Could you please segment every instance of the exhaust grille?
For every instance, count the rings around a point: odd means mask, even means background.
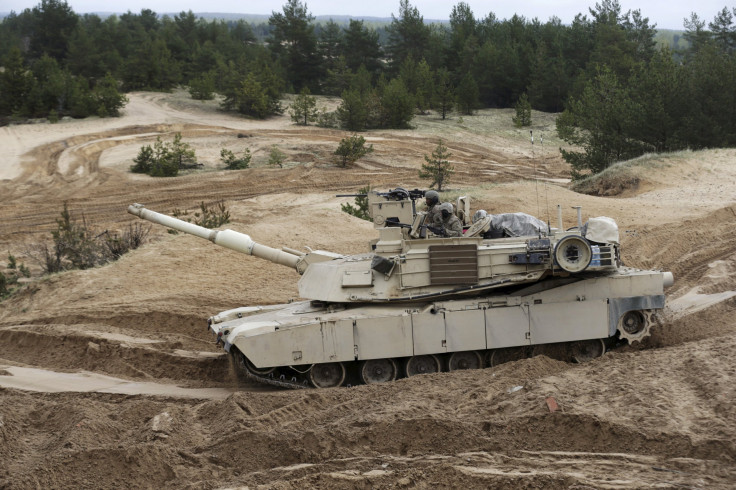
[[[470,285],[478,283],[478,260],[477,245],[434,245],[428,247],[430,266],[430,285],[466,284]]]

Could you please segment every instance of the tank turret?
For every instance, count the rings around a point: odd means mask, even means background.
[[[302,275],[298,284],[299,294],[302,298],[329,303],[418,301],[471,294],[538,281],[548,276],[564,276],[610,272],[618,267],[617,229],[608,233],[604,243],[588,241],[579,229],[564,232],[538,227],[533,236],[513,236],[515,231],[508,229],[506,238],[484,239],[484,232],[493,224],[490,217],[469,227],[461,237],[448,238],[441,235],[441,230],[423,224],[423,213],[416,211],[415,199],[420,191],[407,191],[369,194],[371,215],[385,225],[378,228],[379,239],[371,243],[369,253],[347,256],[325,251],[300,252],[286,247],[280,250],[253,241],[250,236],[231,230],[212,230],[146,209],[140,204],[131,205],[128,211],[140,218],[209,240],[218,245],[293,268]]]

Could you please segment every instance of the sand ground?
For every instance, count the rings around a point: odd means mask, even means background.
[[[370,184],[380,189],[426,187],[416,172],[441,137],[450,149],[456,172],[450,187],[473,197],[473,207],[496,212],[521,211],[554,220],[556,203],[563,203],[566,224],[574,225],[573,205],[582,205],[586,216],[612,216],[620,226],[626,265],[673,271],[675,279],[662,320],[645,341],[579,365],[538,357],[483,370],[420,376],[387,384],[328,390],[284,391],[237,384],[228,362],[206,331],[205,318],[219,311],[243,305],[279,303],[296,298],[296,274],[288,269],[213,246],[204,240],[152,228],[149,243],[108,266],[38,278],[0,305],[0,488],[334,488],[442,487],[523,488],[732,488],[736,483],[736,299],[736,150],[716,150],[643,157],[634,167],[641,184],[616,197],[594,197],[572,193],[564,183],[570,171],[559,157],[551,116],[535,113],[535,144],[531,146],[527,131],[510,128],[510,111],[491,111],[443,121],[432,115],[417,118],[415,130],[365,132],[375,151],[347,170],[336,167],[332,153],[345,132],[293,125],[287,115],[257,122],[221,113],[214,102],[199,103],[177,94],[133,93],[121,118],[0,127],[0,254],[12,254],[36,272],[40,269],[26,253],[38,242],[48,241],[64,204],[98,230],[123,230],[134,219],[124,211],[134,201],[164,213],[224,200],[232,212],[230,227],[271,246],[310,247],[345,253],[363,252],[375,234],[371,225],[341,212],[339,194]],[[127,172],[140,146],[179,132],[192,144],[205,169],[172,179],[156,179]],[[253,154],[253,169],[224,172],[218,159],[221,147],[241,152],[247,146]],[[268,152],[274,144],[288,155],[283,169],[267,167]],[[562,409],[550,414],[544,400],[553,395]]]

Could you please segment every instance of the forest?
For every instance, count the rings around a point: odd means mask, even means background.
[[[408,128],[413,118],[434,112],[444,118],[451,113],[470,114],[481,108],[514,107],[522,98],[538,111],[559,113],[557,128],[559,135],[580,150],[561,153],[572,166],[574,177],[602,170],[614,163],[646,153],[736,145],[736,8],[725,7],[708,22],[694,13],[684,21],[682,38],[675,49],[656,43],[657,29],[639,10],[623,12],[618,0],[603,0],[568,22],[554,17],[546,22],[517,16],[500,20],[491,12],[479,18],[464,1],[452,6],[448,23],[428,23],[409,0],[400,0],[398,11],[385,26],[368,25],[360,20],[316,23],[305,2],[289,0],[264,23],[254,24],[239,20],[197,18],[191,11],[163,17],[148,9],[102,18],[93,14],[78,15],[64,0],[43,0],[33,8],[6,16],[0,24],[0,121],[5,124],[44,116],[53,122],[61,117],[114,116],[126,104],[125,92],[141,90],[165,91],[186,85],[194,98],[210,99],[220,94],[223,108],[261,119],[283,111],[280,100],[285,93],[341,96],[342,102],[336,114],[319,114],[318,124],[357,131],[375,128]]]

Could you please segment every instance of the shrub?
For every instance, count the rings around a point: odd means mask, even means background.
[[[341,210],[349,214],[368,221],[372,221],[369,212],[369,204],[367,195],[370,191],[370,186],[367,186],[359,189],[358,194],[355,198],[355,206],[349,203],[341,204]]]
[[[230,219],[230,214],[229,210],[223,201],[217,201],[214,205],[210,206],[201,201],[200,206],[200,210],[193,213],[193,216],[189,216],[189,212],[185,210],[174,209],[172,213],[173,216],[206,228],[216,228],[224,224],[229,223]]]
[[[30,273],[23,263],[18,265],[14,256],[9,253],[7,268],[9,271],[7,273],[0,272],[0,300],[4,299],[12,294],[15,290],[20,277],[30,277]]]
[[[152,149],[150,145],[142,146],[137,156],[134,160],[134,164],[130,169],[131,172],[138,173],[145,173],[151,176],[158,177],[172,177],[177,175],[180,169],[196,167],[196,156],[195,152],[187,143],[183,143],[181,133],[176,132],[174,136],[174,140],[170,143],[163,142],[159,136]]]
[[[245,149],[242,157],[238,158],[235,155],[232,151],[223,148],[220,153],[221,159],[225,165],[226,169],[231,170],[235,170],[244,169],[248,168],[251,160],[252,156],[248,148]]]
[[[275,146],[273,146],[270,151],[268,165],[273,167],[277,166],[281,169],[286,158],[286,154],[280,150]]]
[[[75,269],[87,269],[116,260],[123,254],[142,245],[147,237],[150,227],[143,227],[138,224],[130,225],[128,229],[120,235],[106,231],[98,233],[89,226],[83,216],[80,223],[72,215],[66,202],[64,207],[61,213],[61,218],[56,220],[57,228],[51,233],[53,244],[41,243],[29,248],[27,255],[40,264],[45,273],[52,273]]]
[[[196,100],[214,100],[215,84],[214,73],[209,72],[199,77],[191,80],[189,84],[189,92],[191,97]]]
[[[104,235],[103,244],[111,260],[116,260],[129,251],[139,247],[144,243],[147,238],[151,228],[150,226],[144,226],[139,223],[131,223],[128,227],[122,234],[105,232]]]
[[[373,145],[366,147],[365,144],[365,138],[355,134],[347,138],[343,138],[340,142],[338,148],[335,150],[334,154],[340,157],[340,165],[344,168],[353,163],[364,156],[368,153],[373,152]]]
[[[338,116],[336,112],[328,112],[325,107],[318,112],[317,119],[316,123],[318,127],[325,128],[337,128],[339,123]]]

